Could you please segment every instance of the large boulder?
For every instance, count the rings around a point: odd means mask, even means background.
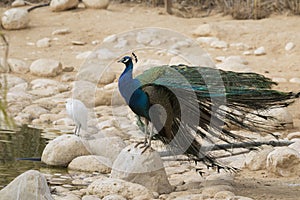
[[[0,191],[0,199],[3,200],[15,200],[22,199],[27,200],[31,199],[48,200],[53,200],[45,177],[39,172],[35,170],[30,170],[25,172],[17,177],[10,183],[4,188]]]
[[[28,13],[26,9],[14,8],[13,8],[4,12],[2,16],[2,25],[4,29],[11,30],[15,30],[20,29],[27,28],[29,23],[29,18]]]
[[[58,166],[67,166],[74,158],[85,155],[89,155],[90,154],[86,148],[85,147],[80,137],[78,137],[74,135],[62,135],[53,140],[48,143],[44,150],[42,154],[42,158],[41,158],[43,162],[49,165]]]
[[[288,147],[282,147],[273,151],[268,155],[267,160],[267,168],[269,171],[281,176],[287,176],[300,175],[300,153],[293,149]]]
[[[172,187],[169,182],[162,162],[161,158],[157,152],[150,148],[143,152],[143,148],[135,148],[134,145],[130,145],[122,150],[115,161],[112,168],[111,177],[113,178],[117,178],[136,183],[140,184],[152,191],[160,193],[169,193],[172,191]]]

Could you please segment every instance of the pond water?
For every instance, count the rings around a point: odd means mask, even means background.
[[[35,161],[21,160],[18,158],[40,158],[43,150],[48,140],[48,139],[42,137],[41,130],[27,127],[28,126],[23,126],[14,131],[10,130],[6,130],[0,129],[0,190],[4,187],[16,177],[22,173],[28,170],[33,169],[39,169],[42,167],[47,167],[39,161]]]

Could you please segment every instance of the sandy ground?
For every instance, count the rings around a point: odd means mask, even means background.
[[[256,72],[261,73],[272,78],[277,77],[289,79],[296,77],[300,78],[300,18],[296,16],[273,16],[270,18],[257,21],[250,20],[244,21],[232,20],[231,16],[225,16],[217,15],[206,18],[199,18],[185,19],[167,15],[159,8],[147,8],[139,6],[119,5],[110,5],[108,10],[88,10],[83,8],[64,12],[56,13],[51,12],[48,8],[40,8],[30,13],[30,29],[14,31],[3,31],[8,36],[10,44],[10,57],[15,58],[23,59],[29,64],[33,61],[39,58],[52,58],[61,61],[64,66],[73,66],[76,68],[80,67],[82,61],[76,60],[75,57],[78,53],[92,50],[96,47],[91,42],[97,40],[101,41],[107,36],[138,28],[147,27],[157,27],[168,28],[186,35],[192,37],[191,32],[201,24],[206,23],[216,25],[219,29],[216,36],[221,40],[231,43],[242,42],[256,48],[261,46],[265,47],[267,54],[263,56],[244,56],[255,73]],[[280,178],[263,171],[253,172],[244,170],[236,176],[235,186],[237,195],[242,195],[258,199],[299,199],[300,193],[300,177]],[[213,58],[217,56],[238,55],[243,56],[241,51],[231,47],[227,51],[206,47],[206,50],[211,54]],[[292,105],[289,109],[294,117],[295,129],[284,132],[300,131],[300,105],[299,101]],[[50,48],[38,48],[33,45],[28,45],[28,43],[35,43],[36,41],[46,37],[52,38],[56,37],[60,40],[52,41]],[[279,85],[278,88],[285,91],[300,91],[300,84],[286,82]],[[69,28],[72,32],[67,35],[52,36],[52,31],[63,28]],[[292,51],[286,52],[284,48],[287,42],[293,42],[296,46]],[[76,46],[70,43],[74,40],[86,42],[86,45]],[[24,74],[23,77],[29,80],[36,78],[29,74]],[[4,11],[3,7],[0,12]]]

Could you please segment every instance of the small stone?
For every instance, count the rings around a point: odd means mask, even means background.
[[[28,13],[26,9],[17,8],[13,8],[4,12],[2,16],[2,25],[4,29],[11,30],[15,30],[27,28],[29,23],[29,18]]]
[[[205,44],[210,45],[212,42],[219,41],[219,39],[215,37],[198,37],[196,40],[196,41],[202,43],[200,44]]]
[[[291,42],[288,42],[285,46],[285,50],[287,51],[291,51],[295,46],[295,44]]]
[[[90,43],[93,45],[97,45],[101,42],[98,40],[94,40]]]
[[[291,176],[300,175],[300,153],[293,149],[288,147],[283,147],[276,149],[269,154],[267,158],[267,168],[269,171],[281,176]]]
[[[62,64],[58,61],[51,59],[39,59],[35,61],[30,65],[30,72],[34,75],[45,77],[54,77],[58,75],[62,72]]]
[[[286,83],[287,81],[287,79],[282,77],[276,77],[272,78],[272,81],[279,83]]]
[[[255,200],[253,199],[248,197],[240,196],[235,196],[229,199],[230,200]]]
[[[87,8],[100,9],[107,9],[108,5],[109,7],[110,0],[82,0],[82,2]]]
[[[63,66],[63,67],[62,71],[65,72],[70,72],[74,71],[74,67],[72,66]]]
[[[115,194],[113,194],[105,196],[102,200],[125,200],[127,199],[123,197],[123,196]]]
[[[217,192],[214,197],[214,200],[226,200],[231,198],[235,196],[235,194],[233,192],[229,191],[219,191],[221,192]]]
[[[193,35],[197,37],[210,36],[214,34],[213,28],[212,25],[208,24],[203,24],[199,26],[192,32]]]
[[[0,191],[0,195],[1,199],[6,200],[15,199],[13,200],[22,199],[34,199],[49,200],[53,200],[45,177],[39,172],[35,170],[30,170],[25,172],[17,177],[4,188]]]
[[[267,147],[262,150],[258,151],[252,151],[248,154],[247,154],[245,162],[245,166],[249,169],[255,171],[259,170],[266,169],[266,163],[267,157],[272,150],[273,152],[273,148],[271,147],[265,146]]]
[[[219,49],[223,49],[228,47],[228,45],[225,41],[221,41],[217,40],[219,41],[214,41],[209,45],[212,47]]]
[[[239,56],[229,56],[225,58],[223,62],[236,63],[247,65],[248,63],[248,61]]]
[[[243,55],[249,56],[247,55],[252,55],[252,52],[250,51],[246,51],[242,53],[244,54]]]
[[[108,36],[103,39],[103,43],[111,43],[117,40],[117,36],[114,34],[109,36]]]
[[[35,119],[39,118],[40,115],[49,113],[49,111],[47,109],[43,108],[38,105],[33,105],[35,104],[31,105],[30,105],[25,108],[22,112],[25,113],[29,114],[31,119]]]
[[[300,132],[292,132],[294,133],[289,133],[287,136],[288,139],[291,140],[297,138],[299,138],[300,140]]]
[[[63,29],[59,29],[52,32],[52,35],[65,35],[71,33],[70,29],[69,28],[65,28]]]
[[[254,51],[254,55],[258,56],[263,55],[267,54],[266,53],[265,48],[264,47],[260,47],[255,50]]]
[[[300,84],[300,78],[292,78],[288,81],[291,83],[296,83]]]
[[[78,45],[81,46],[86,44],[86,42],[74,40],[75,41],[70,42],[74,45]]]
[[[91,172],[98,172],[104,174],[110,173],[111,169],[112,163],[109,159],[101,156],[89,155],[85,155],[87,156],[81,156],[74,159],[71,162],[68,166],[68,169],[80,171]]]
[[[202,195],[212,198],[218,193],[222,191],[230,191],[230,192],[234,191],[234,188],[232,186],[228,185],[211,185],[213,186],[204,187],[202,191]]]
[[[26,5],[26,4],[24,0],[14,0],[16,1],[12,2],[11,6],[14,7],[21,7]]]
[[[86,195],[82,197],[82,200],[102,200],[96,195]]]
[[[8,58],[8,63],[10,67],[10,68],[12,71],[13,72],[21,74],[25,74],[25,73],[29,72],[29,65],[27,65],[24,61],[17,59],[10,58],[9,60]]]
[[[51,0],[50,3],[50,7],[53,12],[55,12],[67,10],[74,8],[76,8],[78,6],[79,2],[79,0]]]
[[[41,39],[36,42],[36,46],[39,48],[43,48],[50,47],[50,43],[51,39],[49,38],[45,38]]]
[[[240,43],[234,43],[230,44],[230,47],[234,47],[238,49],[239,50],[246,50],[250,49],[250,46],[246,45],[248,44]]]
[[[300,152],[300,138],[296,138],[292,139],[292,141],[293,143],[288,146],[288,147],[293,149],[297,151],[299,154]]]

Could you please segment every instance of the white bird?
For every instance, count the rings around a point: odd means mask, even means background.
[[[87,130],[87,124],[88,114],[88,110],[84,104],[84,103],[79,100],[75,99],[67,99],[66,102],[66,108],[67,112],[70,117],[74,122],[76,127],[74,133],[75,135],[79,136],[80,129]]]

